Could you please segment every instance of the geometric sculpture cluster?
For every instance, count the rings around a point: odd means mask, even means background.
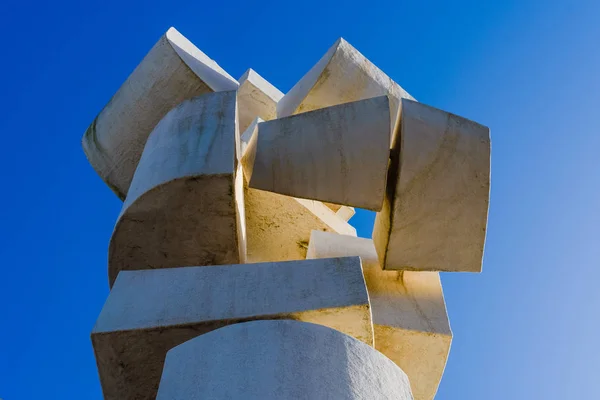
[[[452,338],[438,271],[480,272],[486,232],[490,179],[490,129],[458,116],[421,104],[343,39],[338,40],[316,65],[285,95],[250,68],[238,82],[172,27],[154,46],[89,127],[82,140],[85,153],[97,173],[124,202],[108,248],[108,275],[111,291],[91,335],[104,395],[106,399],[295,398],[368,398],[433,399],[444,370]],[[359,238],[349,221],[357,207],[377,212],[372,239]]]

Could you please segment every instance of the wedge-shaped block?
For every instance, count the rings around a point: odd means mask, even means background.
[[[121,272],[102,310],[92,334],[92,339],[105,399],[151,399],[156,395],[165,356],[168,350],[194,337],[224,326],[244,321],[264,319],[291,319],[316,323],[331,327],[372,345],[373,341],[370,306],[359,257],[346,257],[318,260],[202,267],[191,267]]]
[[[372,240],[322,232],[313,231],[311,237],[307,255],[309,259],[349,256],[360,256],[371,303],[375,338],[375,348],[395,362],[408,376],[416,400],[433,400],[443,374],[452,339],[452,335],[446,310],[439,274],[435,272],[385,271],[381,269]]]
[[[207,94],[185,101],[166,115],[153,131],[149,138],[114,230],[109,247],[109,279],[111,286],[120,270],[128,270],[175,267],[190,265],[209,265],[239,263],[245,260],[243,193],[243,173],[236,174],[236,91]]]
[[[202,94],[217,91],[237,90],[238,83],[215,62],[198,49],[175,29],[171,27],[149,52],[91,124],[83,136],[82,144],[89,161],[98,174],[121,199],[125,198],[148,136],[161,119],[174,107],[183,101]]]
[[[490,133],[488,128],[458,116],[409,100],[403,100],[401,110],[400,139],[393,151],[387,186],[388,192],[382,211],[377,214],[373,232],[373,237],[382,268],[396,270],[427,270],[481,272],[486,231],[490,186]]]
[[[254,321],[228,326],[190,340],[168,351],[158,393],[157,400],[201,400],[208,399],[261,400],[332,399],[355,400],[378,399],[412,400],[409,380],[403,371],[383,355],[364,343],[335,330],[310,323],[286,320],[273,321]]]
[[[271,120],[277,117],[276,107],[277,103],[284,95],[276,88],[253,70],[249,69],[239,80],[238,98],[239,110],[239,121],[240,131],[245,131],[251,123],[257,116],[265,120]]]
[[[391,126],[396,127],[400,99],[404,98],[413,99],[409,94],[341,37],[308,73],[278,102],[277,111],[279,118],[295,114],[340,104],[383,95],[389,95],[391,112],[390,116]]]
[[[384,197],[389,153],[390,128],[389,115],[389,100],[386,95],[374,98],[339,105],[284,118],[258,123],[258,131],[250,140],[242,160],[249,187],[286,195],[369,209],[377,211],[381,209]]]

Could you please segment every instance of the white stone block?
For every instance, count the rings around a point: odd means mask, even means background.
[[[91,124],[83,136],[82,145],[90,163],[103,180],[121,199],[125,198],[148,136],[161,119],[174,107],[183,101],[202,94],[217,91],[237,90],[238,83],[215,62],[198,49],[175,29],[171,27],[153,47]]]
[[[382,399],[412,400],[409,381],[403,371],[384,356],[369,346],[337,331],[319,325],[287,320],[273,321],[255,321],[232,325],[190,340],[168,351],[158,393],[157,400],[195,400],[214,399],[253,400],[340,399],[349,400]]]
[[[177,267],[191,265],[206,265],[238,263],[245,261],[243,194],[243,178],[240,172],[236,175],[236,144],[239,140],[236,123],[236,91],[207,94],[185,101],[166,115],[155,128],[149,137],[113,233],[109,248],[109,280],[112,285],[119,271],[124,270]]]
[[[283,93],[253,70],[249,68],[244,75],[239,80],[238,98],[239,112],[239,124],[241,132],[245,131],[254,119],[258,117],[264,120],[270,120],[276,118],[277,114],[276,107],[278,101],[283,97]]]
[[[369,209],[377,211],[381,209],[384,197],[389,154],[389,146],[391,130],[389,120],[389,100],[387,95],[335,106],[287,117],[258,123],[258,133],[252,136],[242,160],[249,187],[286,195]]]
[[[194,267],[131,271],[123,271],[119,274],[92,332],[92,339],[105,399],[147,399],[155,397],[166,352],[172,348],[194,337],[230,324],[257,319],[291,319],[316,323],[331,327],[373,345],[373,334],[369,302],[359,257],[338,258],[272,263]]]
[[[346,41],[340,38],[308,73],[278,102],[277,111],[279,118],[335,105],[383,95],[389,95],[391,112],[390,117],[391,125],[395,133],[400,99],[404,98],[415,99]]]
[[[372,240],[316,231],[313,230],[307,254],[309,259],[349,256],[360,256],[371,303],[375,340],[375,348],[395,362],[409,377],[415,400],[433,400],[443,374],[452,339],[452,334],[449,323],[439,274],[435,272],[385,271],[381,269],[375,248]]]
[[[395,270],[424,270],[481,272],[486,230],[490,188],[490,133],[488,128],[463,118],[419,103],[404,99],[401,106],[400,140],[392,152],[392,159],[388,179],[388,192],[382,211],[377,214],[373,234],[375,245],[383,268]]]

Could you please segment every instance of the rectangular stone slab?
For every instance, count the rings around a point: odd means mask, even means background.
[[[308,259],[349,256],[359,256],[362,260],[364,275],[370,298],[375,338],[375,348],[396,363],[409,377],[415,400],[433,400],[442,377],[451,344],[452,334],[449,323],[439,274],[435,272],[385,271],[381,269],[373,241],[368,239],[317,231],[312,231],[307,255]]]
[[[420,103],[403,99],[401,108],[399,140],[392,152],[392,164],[389,170],[387,193],[382,211],[377,214],[373,231],[373,237],[382,268],[394,270],[419,270],[477,272],[481,271],[486,232],[490,187],[490,152],[491,148],[489,128],[466,119]]]
[[[321,109],[284,118],[258,123],[258,131],[248,143],[242,162],[250,188],[259,189],[290,196],[368,209],[377,211],[381,209],[384,197],[391,134],[389,100],[387,95]]]
[[[125,198],[148,136],[161,119],[174,107],[183,101],[199,95],[216,91],[236,90],[239,84],[214,61],[197,48],[174,28],[170,28],[153,47],[97,116],[86,131],[82,140],[83,149],[91,165],[105,182],[121,199]]]
[[[369,302],[359,257],[346,257],[317,260],[202,267],[189,267],[153,270],[121,271],[92,332],[92,340],[105,399],[151,399],[156,395],[165,356],[168,350],[192,338],[223,326],[239,322],[262,319],[292,319],[321,324],[341,331],[372,345],[373,335]]]

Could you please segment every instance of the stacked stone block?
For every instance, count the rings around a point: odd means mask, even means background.
[[[94,169],[124,202],[108,248],[108,274],[111,291],[91,334],[105,399],[407,399],[430,400],[435,396],[447,359],[452,337],[438,271],[481,272],[490,185],[490,147],[489,128],[418,102],[342,38],[318,62],[286,95],[250,68],[238,82],[172,27],[156,44],[86,131],[82,145]],[[356,229],[349,223],[356,206],[377,212],[372,238],[356,238]]]

